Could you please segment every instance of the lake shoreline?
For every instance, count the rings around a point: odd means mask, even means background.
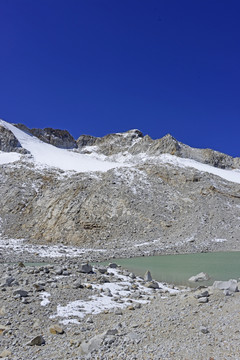
[[[150,356],[153,360],[166,359],[192,359],[196,360],[215,359],[239,359],[239,321],[240,292],[233,293],[226,297],[222,291],[207,287],[198,289],[199,282],[194,290],[184,287],[178,288],[173,285],[151,283],[137,278],[130,271],[116,267],[107,269],[97,263],[93,272],[81,273],[81,264],[107,260],[114,263],[114,255],[120,253],[119,249],[109,256],[111,249],[102,252],[89,246],[85,249],[59,245],[38,245],[21,242],[8,241],[1,248],[1,271],[3,283],[0,288],[0,331],[2,327],[0,354],[8,351],[12,360],[42,360],[48,358],[60,360],[64,352],[64,359],[99,359],[103,360],[116,359],[129,360],[136,359],[149,360]],[[17,264],[21,262],[45,262],[50,264],[31,269]],[[26,345],[38,336],[46,342],[41,345]],[[225,251],[226,243],[221,243],[217,247],[218,251]],[[2,264],[11,260],[14,264]],[[146,253],[145,257],[149,256],[151,251]],[[125,249],[121,254],[126,254]],[[216,246],[211,249],[216,250]],[[99,312],[94,312],[99,308]]]

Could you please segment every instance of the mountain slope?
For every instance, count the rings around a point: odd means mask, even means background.
[[[1,121],[0,125],[11,131],[19,142],[29,153],[25,154],[0,152],[0,212],[2,236],[9,238],[24,238],[36,243],[55,242],[70,243],[75,245],[108,248],[116,255],[123,255],[123,249],[126,249],[126,255],[149,252],[203,251],[214,249],[240,249],[239,239],[240,229],[240,171],[236,169],[224,169],[215,167],[192,160],[169,154],[158,154],[167,146],[161,148],[160,141],[148,139],[135,130],[125,133],[108,135],[107,139],[96,141],[90,145],[82,139],[81,146],[78,150],[59,149],[32,136],[8,123]],[[105,155],[101,150],[109,147],[111,154]],[[182,149],[186,147],[189,153],[194,153],[194,149],[189,150],[186,145],[179,143]],[[145,143],[155,144],[149,148]],[[146,146],[144,153],[143,141]],[[157,147],[154,154],[153,146]]]

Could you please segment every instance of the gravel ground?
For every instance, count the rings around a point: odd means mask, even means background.
[[[222,290],[212,289],[214,287],[189,289],[185,288],[176,289],[172,286],[138,278],[121,268],[104,268],[98,265],[90,272],[79,258],[65,259],[56,258],[51,260],[51,264],[38,267],[23,267],[19,264],[1,264],[0,309],[0,357],[13,360],[52,359],[164,359],[240,359],[240,315],[239,311],[240,293],[236,292],[226,296]],[[44,260],[35,255],[34,261]],[[31,341],[42,345],[30,345]],[[67,318],[62,314],[68,310]],[[34,260],[28,254],[27,260]],[[70,310],[65,306],[73,304]],[[90,310],[93,303],[94,311]]]

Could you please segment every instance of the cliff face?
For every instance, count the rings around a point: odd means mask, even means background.
[[[9,238],[25,238],[35,242],[61,242],[79,245],[103,246],[108,243],[115,247],[124,245],[131,246],[137,242],[160,239],[164,246],[177,246],[185,243],[185,250],[205,244],[207,246],[222,239],[233,248],[239,247],[240,221],[240,181],[227,181],[221,174],[231,174],[230,170],[220,170],[221,177],[214,174],[214,168],[230,168],[237,165],[237,161],[226,155],[210,150],[193,149],[180,143],[169,135],[159,140],[153,140],[134,130],[121,134],[113,134],[106,137],[93,139],[81,137],[81,141],[77,141],[79,147],[74,153],[88,154],[90,159],[94,154],[110,161],[126,159],[122,166],[118,166],[107,171],[95,172],[66,172],[50,167],[39,168],[25,156],[15,163],[0,165],[0,212],[2,236]],[[195,163],[179,163],[175,155],[186,157],[213,165],[205,171],[200,171]],[[163,152],[172,153],[165,158]],[[7,130],[4,140],[10,135]]]
[[[42,141],[46,143],[48,143],[55,146],[59,148],[68,149],[72,149],[77,148],[77,144],[75,140],[70,133],[66,130],[64,130],[49,128],[40,129],[36,128],[31,129],[27,127],[23,124],[15,124],[16,127],[38,138]]]

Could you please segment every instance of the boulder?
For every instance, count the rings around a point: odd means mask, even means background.
[[[50,333],[55,335],[58,334],[63,334],[64,332],[64,331],[60,326],[55,324],[56,325],[52,325],[49,329]]]
[[[15,297],[17,295],[21,297],[27,297],[28,296],[28,292],[26,290],[20,289],[18,289],[14,291],[13,294]]]
[[[109,263],[108,267],[112,269],[115,269],[119,266],[115,263]]]
[[[82,280],[78,279],[74,282],[73,281],[72,287],[75,289],[83,288],[83,284],[82,286],[81,281]]]
[[[86,355],[91,353],[92,351],[97,350],[99,349],[106,337],[106,333],[105,332],[95,336],[92,338],[87,342],[82,342],[80,346],[80,352],[82,355]]]
[[[148,288],[155,289],[159,289],[159,284],[158,283],[154,281],[149,281],[151,282],[148,282],[144,285]]]
[[[40,346],[45,344],[45,341],[42,335],[37,335],[39,336],[34,337],[31,341],[26,344],[26,345],[31,346]]]
[[[152,279],[151,272],[148,270],[147,270],[144,276],[144,280],[148,282],[152,281]]]
[[[213,284],[213,288],[223,290],[225,290],[232,293],[238,291],[238,287],[237,280],[233,279],[231,279],[227,281],[215,281]]]
[[[199,303],[207,303],[208,301],[208,297],[200,297],[198,300]]]
[[[84,263],[86,264],[82,264],[79,271],[83,273],[92,273],[92,269],[93,270],[91,265],[88,263]]]
[[[202,272],[198,274],[189,278],[188,281],[193,282],[195,282],[206,281],[210,279],[210,276],[206,273]]]

